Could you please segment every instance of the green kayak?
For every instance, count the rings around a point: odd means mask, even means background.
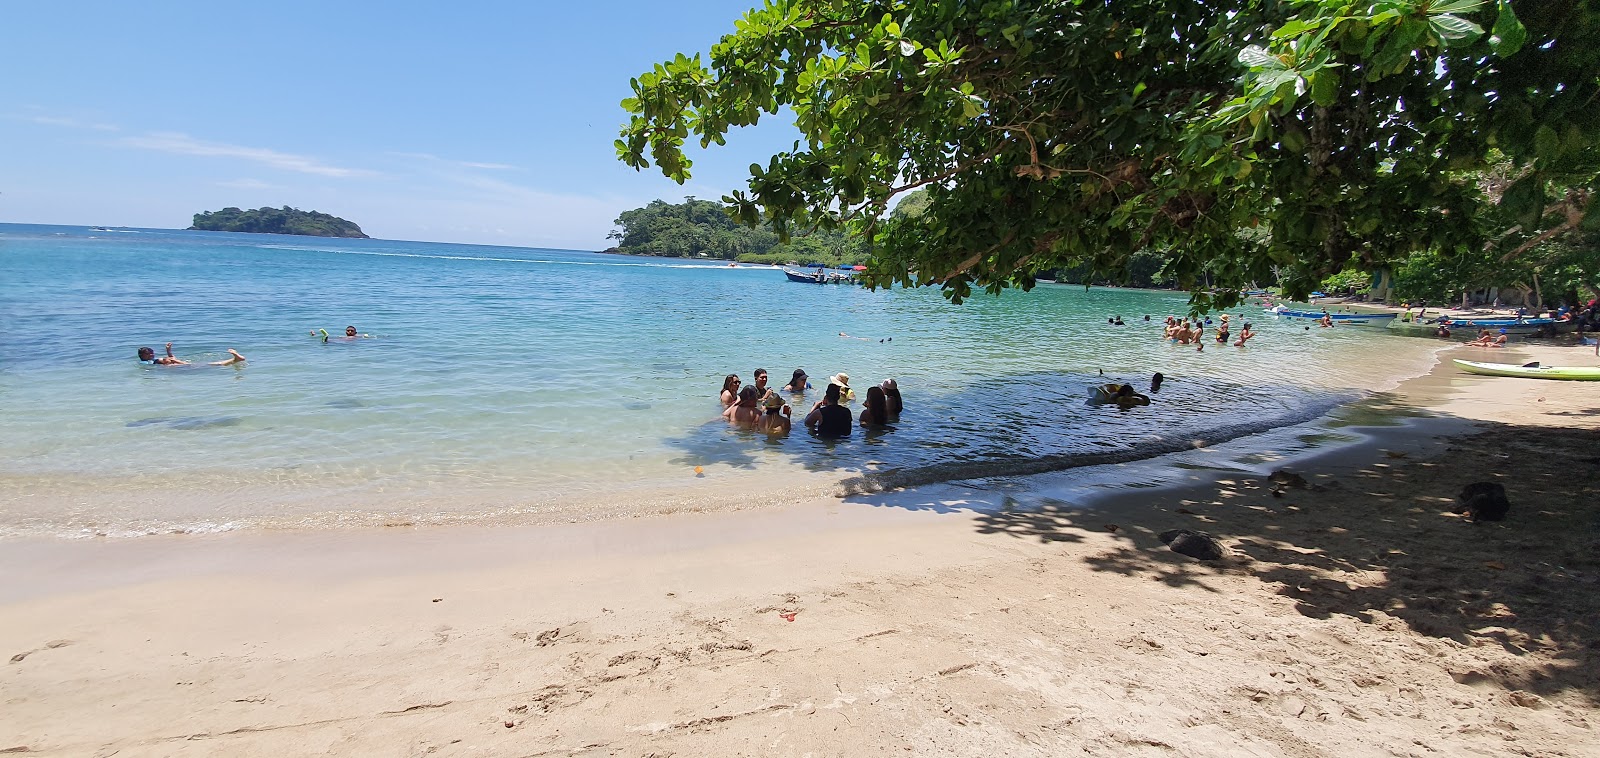
[[[1575,380],[1600,381],[1600,367],[1523,366],[1511,364],[1487,363],[1455,359],[1454,363],[1463,370],[1474,374],[1515,377],[1563,380]]]

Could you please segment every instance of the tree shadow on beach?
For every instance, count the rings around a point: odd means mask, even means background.
[[[1481,431],[1451,439],[1443,457],[1414,461],[1406,450],[1381,450],[1376,461],[1334,474],[1317,472],[1315,460],[1300,470],[1305,486],[1279,485],[1262,476],[1243,475],[1221,479],[1180,499],[1155,497],[1147,508],[1086,509],[1058,501],[1005,497],[997,508],[994,500],[975,495],[967,505],[977,533],[1054,543],[1082,543],[1090,532],[1110,533],[1121,547],[1080,557],[1091,570],[1216,592],[1215,578],[1226,574],[1253,577],[1291,601],[1297,612],[1314,620],[1343,616],[1381,627],[1453,642],[1461,650],[1493,645],[1513,655],[1478,670],[1452,671],[1459,682],[1487,682],[1544,696],[1574,691],[1600,703],[1600,576],[1600,467],[1595,466],[1600,430],[1483,423]],[[1473,523],[1451,511],[1463,486],[1480,480],[1503,483],[1513,507],[1506,521]],[[1199,561],[1173,553],[1156,537],[1160,531],[1181,527],[1212,533],[1234,552],[1223,561]],[[905,506],[904,499],[860,498],[875,505]]]

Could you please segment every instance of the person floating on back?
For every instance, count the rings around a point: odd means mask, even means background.
[[[165,355],[157,356],[154,350],[148,346],[138,348],[137,353],[140,362],[149,362],[155,365],[190,365],[190,362],[178,358],[174,355],[171,341],[165,344]],[[227,348],[230,358],[218,361],[210,362],[206,365],[222,366],[244,363],[247,358],[231,348]]]

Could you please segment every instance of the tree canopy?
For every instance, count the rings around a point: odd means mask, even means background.
[[[1344,268],[1397,264],[1416,251],[1449,258],[1493,248],[1516,257],[1542,244],[1600,230],[1600,211],[1592,204],[1600,158],[1600,10],[1587,0],[1248,0],[1226,5],[1195,0],[997,0],[958,4],[932,0],[772,0],[741,18],[704,60],[682,54],[637,77],[623,107],[633,115],[616,144],[620,160],[638,169],[654,166],[681,183],[691,174],[684,143],[722,144],[728,130],[791,111],[803,139],[752,170],[748,188],[723,199],[744,224],[769,224],[781,237],[795,230],[848,228],[870,242],[869,284],[939,285],[957,302],[975,288],[1031,287],[1037,271],[1081,266],[1114,279],[1138,253],[1163,257],[1163,269],[1185,287],[1219,286],[1225,304],[1239,287],[1278,276],[1288,293],[1302,295]],[[1492,194],[1472,175],[1499,159],[1511,165],[1514,180]],[[885,214],[896,195],[921,187],[928,197],[920,213]],[[1200,292],[1195,306],[1210,307],[1213,295]]]
[[[190,230],[266,233],[349,238],[368,238],[354,222],[316,211],[303,211],[287,206],[280,208],[263,207],[255,210],[242,210],[236,207],[229,207],[213,212],[203,212],[195,215]]]
[[[865,259],[865,245],[841,231],[822,231],[781,241],[778,234],[768,227],[747,227],[736,223],[728,216],[722,203],[687,197],[679,205],[656,199],[644,207],[622,212],[613,223],[619,228],[607,236],[618,241],[615,253],[676,257],[701,257],[767,263],[781,263],[789,260],[822,262],[831,265],[855,264]]]

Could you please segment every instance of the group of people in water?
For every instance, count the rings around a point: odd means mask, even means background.
[[[1193,321],[1170,316],[1165,319],[1164,338],[1180,345],[1195,345],[1198,351],[1203,351],[1206,341],[1207,326],[1212,326],[1212,321],[1208,316],[1203,321],[1197,318]],[[1214,342],[1218,344],[1228,344],[1233,334],[1230,314],[1223,314],[1215,325]],[[1231,343],[1235,346],[1243,346],[1256,335],[1252,323],[1244,323],[1235,340]]]
[[[804,369],[796,368],[789,383],[779,388],[770,387],[766,369],[758,368],[753,372],[753,384],[745,385],[737,374],[726,375],[719,399],[724,409],[721,415],[732,425],[774,435],[788,434],[792,425],[792,408],[783,396],[800,397],[813,388]],[[890,378],[868,388],[858,423],[846,406],[856,399],[848,374],[841,372],[829,377],[822,399],[816,401],[802,420],[804,427],[821,437],[847,437],[856,425],[869,428],[885,426],[897,420],[904,407],[896,379]]]
[[[165,344],[165,355],[158,355],[154,349],[147,346],[138,348],[136,352],[138,359],[141,363],[149,363],[153,365],[170,366],[192,365],[192,362],[177,358],[173,350],[173,343],[169,342]],[[247,358],[232,348],[227,348],[228,358],[222,360],[208,362],[204,365],[225,366],[245,363]],[[351,325],[345,328],[343,337],[336,341],[350,341],[374,337],[370,334],[359,333],[355,326]],[[326,329],[311,330],[310,335],[314,337],[320,336],[322,342],[327,343],[334,340]]]

